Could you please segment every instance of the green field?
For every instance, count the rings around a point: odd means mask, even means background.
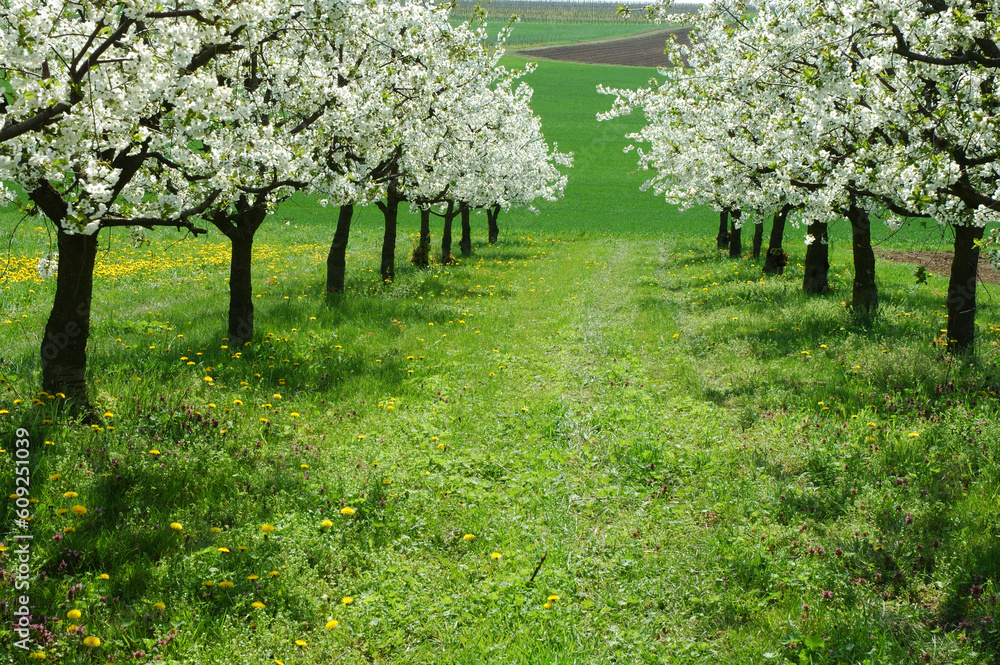
[[[420,271],[406,263],[418,218],[403,215],[396,283],[378,282],[380,219],[373,209],[360,214],[349,250],[347,294],[324,295],[324,262],[337,212],[304,198],[287,203],[261,230],[255,259],[258,337],[245,348],[229,349],[225,334],[227,245],[214,235],[191,241],[163,231],[136,250],[118,233],[103,235],[89,355],[92,397],[107,413],[99,427],[74,425],[48,396],[38,396],[38,346],[55,283],[31,278],[37,258],[49,248],[45,223],[9,212],[0,218],[6,269],[0,285],[0,484],[11,493],[14,431],[25,427],[32,443],[31,497],[38,500],[31,528],[32,608],[47,617],[47,661],[61,663],[217,663],[333,663],[993,663],[1000,659],[998,627],[1000,449],[997,362],[1000,322],[988,290],[982,297],[976,363],[948,357],[935,342],[944,323],[945,278],[917,284],[910,265],[878,263],[881,317],[867,328],[854,323],[843,305],[851,289],[848,228],[834,226],[830,296],[803,296],[801,230],[789,230],[787,274],[763,279],[756,261],[723,259],[714,248],[716,215],[707,209],[680,213],[645,192],[623,138],[642,118],[593,122],[611,103],[595,86],[642,86],[655,71],[546,62],[528,77],[547,138],[577,155],[564,201],[501,215],[501,244],[486,246],[484,217],[474,217],[475,254],[456,265]],[[14,571],[13,501],[2,514],[0,663],[27,662],[10,631]],[[940,231],[916,227],[878,241],[885,247],[943,247]],[[83,646],[83,633],[101,638],[100,647]]]

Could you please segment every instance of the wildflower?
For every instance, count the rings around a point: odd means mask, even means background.
[[[273,577],[278,576],[279,574],[279,572],[277,570],[273,570],[268,573],[268,574]]]
[[[81,618],[82,614],[79,610],[73,609],[67,612],[67,618],[71,620],[76,620]]]
[[[560,599],[558,595],[553,594],[548,596],[547,600],[550,602],[555,602],[559,600]]]
[[[155,602],[153,605],[154,609],[155,609],[162,612],[166,609],[165,603],[161,602]]]
[[[919,436],[919,433],[917,432],[911,432],[907,435],[911,438],[915,438]]]
[[[354,597],[346,596],[342,598],[341,603],[347,605],[353,603],[353,598]]]
[[[295,640],[295,644],[300,647],[305,647],[307,646],[307,642],[305,640],[299,639]]]
[[[63,476],[60,476],[62,475],[57,473],[50,476],[50,480],[54,481],[59,479]]]
[[[219,583],[220,588],[226,588],[226,589],[234,587],[234,583],[230,581],[226,580],[223,581]]]
[[[108,574],[104,573],[103,573],[98,577],[103,580],[109,580],[110,578]]]
[[[265,524],[261,526],[263,533],[269,534],[274,532],[275,531],[275,527],[273,525],[269,524]]]
[[[309,467],[309,465],[305,463],[301,463],[303,464],[300,464],[300,468],[304,469],[308,469]]]
[[[290,416],[295,418],[300,417],[300,414],[296,412],[291,412]]]
[[[492,560],[497,560],[501,559],[503,555],[501,553],[497,552],[493,552],[490,556]]]
[[[75,498],[79,495],[75,492],[71,491],[68,491],[63,494],[64,498]]]
[[[162,453],[157,449],[151,449],[150,451],[149,449],[149,454],[156,456],[160,455]]]
[[[45,660],[48,656],[43,652],[32,652],[29,657],[30,659]]]
[[[239,406],[243,405],[243,403],[242,401],[238,399],[234,399],[233,404]]]
[[[218,550],[221,553],[226,554],[224,553],[229,553],[230,551],[228,548],[224,547],[219,547]]]
[[[252,581],[259,579],[259,576],[255,574],[249,574],[246,579]]]
[[[325,625],[326,630],[332,630],[338,626],[340,622],[334,619],[330,619]]]
[[[254,608],[258,609],[262,609],[266,607],[264,603],[260,601],[255,601],[250,605]]]
[[[215,584],[215,582],[210,580],[208,581],[204,581],[203,584],[204,586],[209,587],[213,587]]]
[[[475,535],[470,533],[471,534],[465,534],[462,539],[467,542],[472,541],[475,537]]]
[[[213,533],[217,533],[221,532],[221,529],[218,527],[211,527],[210,531]]]
[[[327,519],[328,520],[323,520],[321,523],[321,527],[325,528],[329,528],[333,526],[333,522]]]
[[[114,417],[114,414],[110,412],[106,412],[102,415],[106,418],[110,418]]]
[[[90,635],[84,638],[83,644],[89,648],[95,648],[101,646],[101,641],[98,637]]]
[[[554,605],[550,602],[547,602],[543,604],[543,608],[547,610],[552,608],[553,606]]]
[[[183,530],[183,526],[179,523],[177,522],[173,522],[169,525],[172,530],[179,531]]]
[[[356,511],[353,507],[346,506],[340,510],[340,514],[343,515],[347,516],[354,515]]]

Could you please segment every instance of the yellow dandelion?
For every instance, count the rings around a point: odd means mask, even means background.
[[[273,570],[268,573],[268,574],[273,577],[278,576],[279,574],[279,572],[277,570]]]
[[[553,594],[548,596],[547,600],[550,602],[555,602],[559,600],[561,598],[557,595]]]
[[[172,530],[179,531],[183,530],[183,526],[179,523],[177,522],[173,522],[169,525]]]
[[[213,533],[219,533],[221,532],[221,528],[217,527],[211,527],[210,531]]]
[[[303,464],[300,464],[300,468],[304,469],[308,469],[309,467],[309,465],[305,463],[301,463]]]
[[[341,599],[341,603],[346,605],[349,604],[353,603],[353,597],[347,596],[346,596]]]
[[[304,647],[308,646],[306,641],[301,639],[297,639],[296,641],[295,639],[295,644],[300,647]]]
[[[219,547],[218,550],[221,553],[229,553],[230,551],[228,548],[224,547]]]
[[[166,609],[165,603],[161,602],[155,602],[153,605],[154,609],[155,609],[162,612]]]
[[[543,604],[543,608],[547,610],[552,608],[553,607],[553,603],[549,602],[547,602]]]
[[[71,526],[67,527],[63,530],[63,533],[75,533],[75,528]]]
[[[30,659],[44,660],[47,659],[47,655],[43,652],[32,652],[29,656]],[[5,413],[4,411],[0,411],[0,413]]]
[[[907,435],[911,438],[915,438],[919,436],[919,433],[917,432],[911,432]]]
[[[470,533],[471,534],[465,534],[462,539],[467,542],[472,541],[475,537],[475,535]]]
[[[215,582],[210,580],[202,582],[204,583],[202,584],[207,587],[213,587],[215,584]]]
[[[259,579],[259,576],[255,574],[249,574],[246,579],[252,581]]]
[[[269,524],[263,524],[261,528],[264,533],[269,534],[274,532],[275,531],[275,527],[273,525]]]
[[[254,608],[258,609],[262,609],[266,607],[264,603],[260,601],[255,601],[250,605]]]
[[[63,493],[64,498],[74,498],[79,497],[77,493],[73,491],[68,491]]]
[[[82,615],[81,610],[73,609],[67,612],[67,618],[71,620],[75,620],[80,619]]]
[[[292,412],[291,411],[290,416],[294,418],[300,417],[300,414],[297,412]]]
[[[50,476],[50,480],[54,481],[59,479],[62,477],[61,474],[57,473]]]
[[[335,619],[331,619],[325,624],[325,628],[328,630],[332,630],[339,626],[339,622]]]
[[[491,559],[497,560],[501,559],[503,555],[498,552],[494,552],[490,554]]]
[[[340,510],[340,514],[343,515],[347,516],[354,515],[356,511],[353,507],[346,506]]]
[[[95,648],[101,646],[101,641],[98,637],[90,635],[84,638],[83,644],[89,648]]]
[[[226,580],[223,581],[219,583],[220,588],[226,588],[226,589],[234,587],[234,583],[230,581]]]
[[[114,417],[114,414],[110,412],[105,412],[102,416],[106,418],[110,418]]]
[[[99,576],[101,580],[109,580],[110,578],[108,574],[104,573],[103,573]]]
[[[233,403],[238,406],[243,405],[243,403],[242,401],[238,399],[234,399]]]
[[[323,520],[321,523],[321,527],[325,528],[329,528],[333,526],[333,522],[327,519],[328,520]]]
[[[157,449],[152,449],[148,451],[150,455],[157,456],[158,456],[162,453]]]

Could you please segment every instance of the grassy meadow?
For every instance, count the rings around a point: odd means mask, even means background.
[[[947,279],[935,275],[918,285],[910,266],[880,262],[881,316],[867,328],[854,323],[844,306],[851,288],[849,228],[833,227],[830,296],[801,294],[802,229],[789,231],[787,274],[763,279],[757,261],[724,259],[713,247],[717,216],[706,210],[679,212],[644,192],[623,135],[641,124],[638,116],[599,124],[593,118],[611,102],[594,91],[597,83],[634,87],[656,74],[652,70],[543,62],[529,78],[547,137],[577,156],[563,201],[501,215],[501,242],[485,245],[485,218],[474,217],[474,256],[423,271],[407,264],[418,216],[403,217],[396,283],[378,283],[380,220],[374,208],[359,215],[349,249],[347,293],[326,296],[324,263],[337,213],[305,198],[287,203],[261,228],[255,258],[257,337],[246,347],[231,348],[225,340],[228,248],[217,235],[188,240],[164,231],[137,249],[120,233],[102,233],[89,356],[92,398],[106,411],[101,426],[80,426],[58,410],[59,398],[38,394],[38,346],[55,285],[33,271],[52,240],[43,222],[7,210],[0,219],[4,247],[0,276],[0,485],[14,493],[14,431],[27,429],[31,444],[30,596],[36,653],[55,663],[905,663],[995,663],[1000,657],[997,619],[1000,572],[997,364],[1000,323],[990,288],[981,291],[976,361],[947,357],[939,344]],[[12,499],[0,524],[0,663],[27,663],[31,655],[14,647],[16,547]],[[935,228],[914,227],[876,240],[885,248],[947,248],[947,237]]]

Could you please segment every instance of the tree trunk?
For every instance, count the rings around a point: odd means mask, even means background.
[[[499,229],[498,228],[498,218],[501,208],[498,204],[487,208],[488,234],[488,240],[491,245],[496,244],[498,240]]]
[[[429,267],[430,261],[430,246],[431,242],[430,233],[430,220],[431,212],[429,208],[421,208],[420,213],[421,218],[420,235],[417,246],[414,250],[412,258],[412,262],[415,266],[423,268]]]
[[[788,254],[782,249],[783,236],[788,215],[792,207],[787,205],[777,211],[773,218],[772,227],[767,252],[764,263],[763,270],[764,274],[783,274],[783,270],[788,260]]]
[[[807,247],[805,261],[803,288],[806,293],[813,294],[820,294],[828,291],[828,272],[829,268],[827,222],[817,222],[807,227],[807,231],[814,239]]]
[[[386,204],[382,206],[385,222],[385,226],[381,259],[381,266],[380,271],[383,282],[393,282],[395,274],[395,250],[397,234],[397,225],[399,198],[397,194],[395,180],[389,185]]]
[[[853,284],[851,307],[855,313],[867,316],[872,316],[876,313],[878,306],[878,290],[875,281],[875,259],[871,243],[870,217],[867,211],[857,207],[853,202],[847,212],[847,216],[851,224],[853,255],[855,274]]]
[[[729,217],[731,224],[731,230],[729,234],[729,258],[741,258],[742,254],[742,241],[741,243],[742,227],[740,226],[741,210],[737,209],[730,212]]]
[[[975,322],[977,275],[980,250],[975,242],[983,237],[984,231],[983,227],[967,226],[954,226],[955,235],[954,248],[954,256],[949,283],[947,300],[948,322],[947,330],[949,351],[956,353],[967,353],[972,351],[975,339]]]
[[[719,231],[717,237],[717,249],[721,250],[728,249],[730,241],[729,230],[729,209],[723,209],[720,213]]]
[[[460,204],[462,236],[461,237],[460,246],[463,257],[468,257],[472,255],[472,250],[470,212],[469,204],[464,202]]]
[[[97,235],[68,234],[60,228],[57,234],[59,256],[56,291],[50,316],[46,325],[41,347],[42,389],[49,394],[63,393],[86,411],[91,409],[86,387],[86,350],[90,329],[90,314],[93,291],[93,275],[98,245]]]
[[[234,345],[240,345],[252,339],[254,328],[254,315],[252,277],[252,255],[254,234],[248,230],[238,228],[230,237],[232,247],[229,288],[230,292],[228,331],[229,341]]]
[[[454,259],[451,252],[452,238],[452,224],[456,213],[453,202],[449,202],[447,209],[444,215],[444,221],[442,237],[441,254],[441,263],[445,265],[453,263]]]
[[[327,293],[338,293],[344,291],[346,270],[346,253],[354,207],[353,205],[341,205],[337,225],[327,260]]]
[[[763,226],[762,219],[755,219],[754,232],[752,243],[752,258],[759,260],[762,243],[763,235]]]

